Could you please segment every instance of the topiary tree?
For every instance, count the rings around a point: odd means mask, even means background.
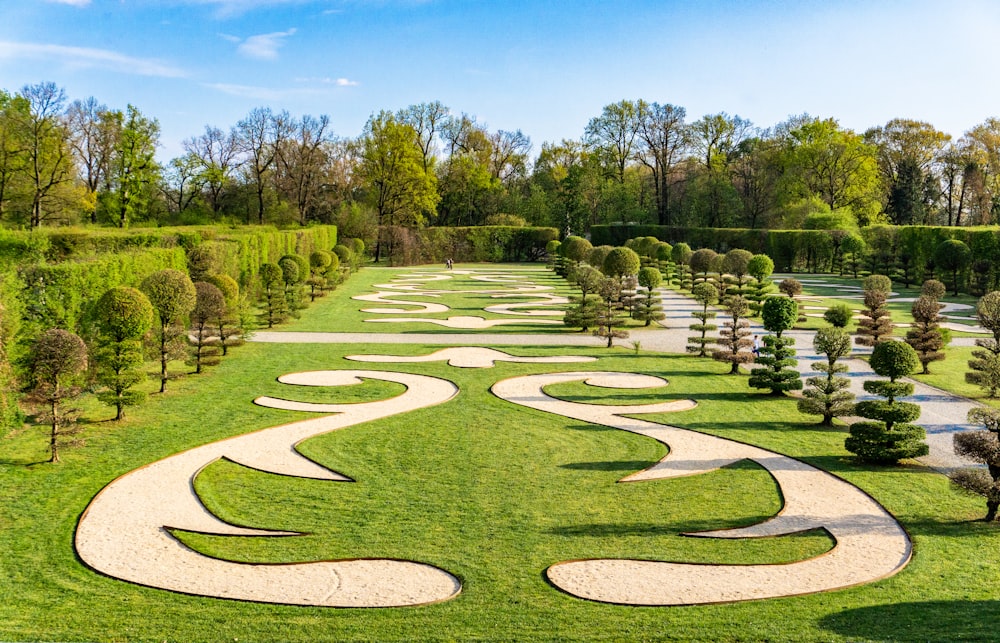
[[[793,278],[787,278],[779,282],[778,289],[782,293],[793,299],[801,294],[802,290],[802,286],[801,282]]]
[[[595,335],[607,338],[607,348],[612,347],[614,338],[628,338],[628,332],[619,329],[624,323],[620,303],[622,288],[622,281],[616,277],[605,277],[600,282],[598,292],[602,300],[602,304],[596,322],[597,330],[593,331]]]
[[[783,332],[792,328],[798,317],[798,306],[794,300],[784,297],[771,297],[764,302],[762,310],[763,327],[774,335],[764,336],[760,354],[755,360],[763,367],[752,369],[749,381],[750,386],[756,388],[769,389],[772,395],[783,395],[786,391],[802,389],[802,381],[794,367],[798,360],[794,359],[795,352],[793,347],[794,339],[781,336]]]
[[[986,499],[987,511],[984,521],[991,522],[996,519],[1000,503],[1000,412],[995,409],[976,407],[968,412],[967,418],[970,423],[983,425],[986,430],[965,431],[954,434],[953,439],[954,452],[958,455],[986,465],[986,468],[963,468],[949,472],[948,476],[958,488]]]
[[[854,394],[849,391],[850,379],[835,375],[847,371],[848,367],[836,362],[850,353],[851,347],[850,336],[842,327],[820,328],[814,337],[813,346],[817,354],[826,356],[826,362],[814,362],[810,367],[826,375],[807,378],[803,397],[797,401],[798,410],[803,413],[822,416],[821,425],[831,426],[833,418],[854,414]]]
[[[59,448],[74,445],[79,442],[67,439],[78,433],[76,422],[76,410],[62,408],[64,401],[73,399],[79,395],[81,388],[73,385],[73,380],[87,368],[87,348],[82,339],[74,333],[61,329],[50,329],[41,334],[33,344],[30,360],[33,386],[28,399],[42,407],[42,411],[36,415],[36,422],[49,426],[50,462],[59,462]]]
[[[747,273],[755,279],[753,286],[748,294],[748,298],[751,303],[751,310],[754,315],[759,314],[764,300],[773,288],[773,284],[769,278],[774,269],[774,263],[772,259],[766,255],[762,254],[756,254],[750,259],[747,265]]]
[[[332,262],[332,254],[323,250],[316,250],[311,253],[309,257],[309,266],[310,268],[309,277],[306,282],[310,289],[310,301],[314,301],[316,297],[324,295],[328,282],[325,275]]]
[[[601,298],[597,293],[602,282],[605,278],[601,272],[589,265],[581,264],[570,273],[571,280],[581,291],[579,296],[574,295],[570,297],[571,306],[566,312],[563,319],[565,325],[571,327],[579,327],[585,332],[596,325],[602,304]]]
[[[939,301],[946,293],[946,286],[941,282],[934,279],[928,279],[922,284],[921,293],[922,296],[926,296]]]
[[[227,275],[212,274],[207,277],[206,281],[219,289],[223,296],[224,308],[218,316],[211,320],[219,341],[219,345],[223,357],[227,355],[229,347],[241,345],[244,341],[241,330],[245,326],[241,319],[248,313],[248,307],[236,281]]]
[[[832,306],[825,311],[823,315],[824,320],[834,327],[843,329],[847,327],[853,317],[854,311],[846,304],[840,303]]]
[[[889,312],[885,305],[891,290],[891,281],[885,275],[871,275],[863,280],[863,299],[865,307],[862,313],[862,317],[858,322],[858,335],[854,341],[859,345],[874,346],[881,342],[891,340],[893,329],[891,317]]]
[[[196,302],[191,314],[191,321],[192,355],[187,364],[194,366],[196,374],[201,374],[203,367],[218,364],[221,357],[220,339],[215,335],[214,322],[224,314],[226,307],[225,299],[221,290],[211,283],[197,281],[194,285],[196,293]]]
[[[657,266],[661,273],[665,282],[668,284],[672,283],[674,273],[673,269],[672,252],[672,246],[665,242],[660,242],[656,244],[655,255]]]
[[[613,248],[611,245],[602,245],[591,249],[585,261],[599,270],[603,270],[603,265],[606,258]]]
[[[713,284],[706,282],[695,285],[692,289],[692,295],[702,306],[701,310],[690,313],[699,322],[688,327],[699,334],[688,338],[686,350],[691,353],[695,353],[700,357],[705,357],[707,353],[707,345],[714,342],[715,338],[707,337],[707,333],[717,330],[717,325],[708,322],[716,317],[715,311],[709,311],[709,307],[718,303],[719,297],[718,291]]]
[[[858,277],[858,273],[866,248],[865,240],[857,233],[851,232],[842,240],[840,248],[843,256],[841,276],[845,275],[843,269],[849,270],[855,279]]]
[[[975,340],[975,345],[979,348],[972,351],[973,359],[968,362],[969,367],[972,371],[965,374],[966,381],[982,388],[990,398],[995,398],[1000,387],[1000,291],[993,291],[983,296],[977,304],[976,313],[979,325],[993,334],[993,339],[980,338]]]
[[[546,267],[550,269],[555,269],[557,260],[560,255],[559,249],[561,245],[560,241],[556,239],[552,239],[546,243],[545,249],[546,257]]]
[[[115,287],[104,293],[94,306],[94,315],[98,330],[98,347],[95,354],[97,365],[97,381],[101,388],[96,395],[101,402],[116,408],[115,421],[123,419],[125,407],[140,404],[145,398],[145,394],[132,388],[144,378],[140,370],[143,360],[141,340],[153,326],[155,312],[148,298],[138,289],[127,287]]]
[[[953,296],[958,296],[961,276],[971,263],[972,259],[972,252],[968,245],[958,239],[949,239],[940,243],[935,250],[934,258],[935,266],[951,275]]]
[[[940,329],[941,316],[939,311],[944,307],[935,298],[923,295],[914,301],[911,307],[911,313],[914,319],[911,329],[907,332],[905,341],[916,351],[922,367],[922,374],[930,373],[928,366],[930,362],[945,359],[945,353],[941,350],[946,343]]]
[[[721,267],[726,276],[723,281],[729,286],[726,291],[727,296],[736,295],[746,295],[744,291],[750,274],[749,269],[749,264],[754,255],[748,251],[741,249],[732,249],[723,256]]]
[[[690,259],[689,264],[692,274],[692,282],[698,280],[699,276],[701,281],[707,280],[713,267],[713,263],[718,255],[714,250],[706,248],[697,250],[693,253]]]
[[[261,283],[261,292],[264,309],[262,316],[262,321],[266,322],[268,328],[272,328],[276,324],[283,322],[287,317],[287,301],[284,295],[284,274],[282,268],[273,263],[265,263],[260,266],[258,275]]]
[[[674,245],[671,252],[671,257],[679,272],[678,279],[678,287],[686,290],[690,290],[692,283],[692,278],[690,267],[690,261],[693,255],[691,248],[685,243],[681,242]]]
[[[572,235],[565,238],[559,249],[562,256],[572,262],[568,269],[571,269],[580,263],[588,261],[591,252],[593,248],[592,244],[586,239],[582,237]]]
[[[911,395],[914,387],[912,383],[896,382],[898,378],[910,375],[918,368],[919,360],[913,348],[903,342],[885,341],[875,345],[870,360],[871,366],[875,373],[890,380],[868,380],[863,383],[864,391],[881,396],[886,400],[869,400],[858,402],[855,408],[856,414],[869,420],[851,424],[849,437],[845,441],[845,448],[859,457],[862,461],[883,464],[892,464],[901,459],[921,456],[928,454],[928,447],[923,441],[926,436],[925,429],[911,422],[920,416],[920,407],[916,404],[896,401],[896,398]]]
[[[168,364],[171,360],[183,357],[185,350],[183,338],[186,326],[183,322],[196,304],[196,293],[193,283],[185,273],[172,269],[165,269],[153,273],[142,282],[141,289],[147,296],[159,318],[156,337],[161,366],[160,379],[160,393],[166,390],[166,382],[173,377],[168,372]]]
[[[610,277],[620,278],[637,274],[640,270],[641,262],[639,255],[634,251],[625,247],[617,247],[609,251],[600,267],[603,273]]]
[[[212,246],[203,243],[198,245],[192,246],[186,249],[186,253],[188,273],[193,281],[203,281],[208,275],[218,273],[220,266],[220,262],[218,257]]]
[[[308,261],[298,255],[289,254],[283,256],[279,259],[278,264],[282,271],[282,278],[284,286],[284,292],[287,304],[287,310],[294,316],[298,317],[298,311],[305,307],[304,294],[301,287],[305,282],[310,272]]]
[[[355,254],[353,250],[345,245],[339,244],[332,249],[332,251],[338,258],[340,264],[354,271],[355,259]]]
[[[665,315],[662,310],[661,300],[656,290],[662,283],[662,275],[658,268],[648,267],[640,269],[638,276],[638,285],[645,289],[645,294],[642,298],[633,318],[643,322],[646,327],[650,326],[652,321],[658,321],[664,319]]]
[[[739,365],[754,361],[754,355],[750,350],[753,342],[750,338],[749,321],[745,318],[749,312],[749,306],[747,300],[740,296],[731,297],[726,307],[731,319],[724,323],[720,336],[716,342],[720,348],[712,352],[713,359],[731,364],[729,374],[739,374]]]

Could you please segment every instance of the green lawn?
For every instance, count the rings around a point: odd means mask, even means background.
[[[986,511],[983,502],[955,494],[944,477],[915,464],[885,468],[857,466],[843,449],[844,430],[823,428],[796,412],[794,400],[773,398],[749,389],[746,376],[723,376],[726,366],[709,360],[619,349],[502,349],[518,355],[580,354],[601,358],[593,364],[501,364],[489,369],[458,369],[441,362],[402,365],[406,371],[450,379],[462,392],[444,405],[337,431],[305,442],[302,448],[311,458],[358,481],[347,484],[265,474],[223,461],[207,467],[195,483],[206,505],[220,516],[242,524],[307,532],[308,536],[270,539],[178,534],[186,544],[207,554],[237,561],[289,562],[374,556],[413,559],[439,566],[462,579],[463,593],[449,602],[415,608],[333,609],[258,604],[181,595],[118,581],[90,571],[73,555],[72,539],[77,519],[95,493],[116,477],[178,451],[236,434],[312,416],[251,405],[257,395],[340,403],[398,395],[398,386],[371,381],[361,386],[327,389],[287,386],[274,381],[282,373],[321,369],[393,370],[393,365],[350,362],[341,357],[368,350],[360,346],[251,344],[240,348],[208,374],[179,379],[120,424],[104,422],[88,427],[87,445],[65,453],[61,465],[38,464],[46,445],[39,429],[0,440],[0,640],[179,641],[506,640],[993,640],[1000,625],[1000,591],[994,581],[1000,543],[998,527],[975,521]],[[700,401],[694,410],[648,418],[743,441],[805,460],[859,485],[898,517],[914,539],[914,560],[898,575],[872,584],[834,592],[775,600],[677,608],[638,608],[600,604],[573,598],[546,583],[543,573],[550,564],[572,558],[631,557],[690,562],[779,563],[821,554],[832,545],[821,531],[768,539],[728,541],[678,536],[681,532],[751,524],[779,511],[782,502],[771,476],[754,464],[743,463],[709,474],[665,481],[619,485],[615,481],[662,458],[665,449],[654,440],[509,404],[489,393],[494,381],[524,374],[569,370],[629,371],[665,377],[669,386],[642,391],[605,391],[577,383],[551,386],[548,393],[574,401],[631,404],[689,397]],[[370,283],[367,268],[286,328],[316,330],[345,307],[346,296]],[[438,350],[430,345],[378,345],[369,352],[419,355]],[[109,412],[94,407],[87,415],[109,417]]]

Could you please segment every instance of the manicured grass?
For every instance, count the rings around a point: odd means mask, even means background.
[[[294,325],[296,330],[305,331],[385,333],[468,333],[469,329],[452,329],[429,323],[372,323],[365,320],[399,318],[443,319],[460,316],[471,316],[520,322],[495,326],[488,332],[503,333],[563,333],[569,330],[561,324],[541,324],[527,323],[531,318],[485,312],[485,307],[503,304],[539,302],[537,297],[493,297],[497,290],[510,289],[510,284],[475,280],[461,273],[465,270],[488,271],[492,274],[522,276],[524,281],[552,288],[542,293],[566,296],[573,292],[567,282],[539,264],[458,264],[450,271],[438,266],[419,266],[403,268],[368,267],[351,276],[349,280],[326,298],[317,301],[318,305]],[[388,286],[394,276],[405,277],[416,275],[447,275],[452,279],[426,282],[427,290],[459,291],[431,297],[408,294],[387,297],[394,300],[443,304],[450,307],[448,312],[391,315],[360,312],[364,308],[394,308],[407,309],[405,305],[357,301],[351,296],[368,294],[392,289],[378,286]],[[542,306],[536,308],[552,311],[553,315],[536,318],[561,321],[565,306]],[[274,330],[288,329],[285,325]]]
[[[975,520],[986,512],[982,501],[955,494],[944,477],[916,464],[885,468],[858,466],[843,449],[844,430],[819,427],[787,398],[773,398],[748,388],[746,376],[723,376],[726,366],[707,359],[607,349],[503,348],[518,355],[582,354],[601,358],[595,364],[500,364],[490,369],[459,369],[442,362],[400,365],[349,362],[341,358],[352,353],[427,354],[439,347],[416,345],[359,346],[252,344],[237,349],[210,374],[179,379],[122,423],[91,426],[87,445],[65,453],[62,465],[26,464],[45,449],[40,431],[25,431],[0,443],[0,640],[182,641],[505,640],[993,640],[1000,625],[1000,595],[993,567],[1000,554],[1000,530]],[[371,556],[415,559],[443,567],[463,580],[463,593],[453,600],[425,607],[385,609],[326,609],[248,603],[182,595],[121,582],[90,571],[72,553],[75,522],[94,494],[119,475],[192,446],[313,415],[252,406],[258,395],[344,403],[398,395],[400,388],[371,380],[356,386],[327,389],[282,385],[275,378],[285,373],[321,369],[403,370],[452,380],[462,392],[446,404],[312,438],[300,448],[313,459],[358,481],[348,484],[268,475],[223,461],[207,467],[195,483],[206,505],[222,517],[253,526],[308,532],[307,536],[271,539],[177,534],[188,545],[207,554],[240,561],[284,562]],[[549,394],[582,402],[636,404],[691,397],[700,403],[694,410],[645,418],[748,442],[807,461],[859,485],[898,517],[914,539],[914,559],[900,574],[883,581],[841,591],[775,600],[678,608],[636,608],[579,601],[547,584],[543,575],[547,566],[566,559],[610,556],[696,562],[771,563],[799,560],[828,550],[830,539],[819,532],[770,539],[731,541],[682,537],[682,532],[751,524],[779,511],[781,500],[771,476],[754,464],[742,463],[705,475],[649,483],[615,484],[617,480],[660,459],[665,449],[653,440],[512,405],[489,393],[494,381],[525,374],[573,370],[629,371],[665,377],[668,387],[618,392],[572,383],[549,386]],[[340,290],[287,328],[313,325],[337,305]]]

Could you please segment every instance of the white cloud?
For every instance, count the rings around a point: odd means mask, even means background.
[[[46,0],[51,3],[63,4],[81,8],[88,6],[91,2],[91,0]]]
[[[238,43],[237,52],[246,57],[261,60],[273,60],[278,58],[278,50],[285,44],[285,39],[290,37],[296,33],[296,29],[292,28],[283,32],[275,32],[251,36],[243,40],[237,37],[225,34],[219,34],[222,38],[234,43]]]
[[[49,61],[71,68],[97,68],[135,75],[175,78],[187,76],[186,72],[177,67],[152,59],[142,59],[129,56],[110,50],[68,46],[44,43],[31,43],[0,41],[0,60],[31,59]]]
[[[230,95],[245,98],[251,98],[256,100],[275,101],[328,94],[329,90],[313,88],[272,88],[256,86],[221,83],[207,83],[202,86]]]
[[[302,77],[293,79],[298,83],[305,83],[331,86],[344,87],[359,86],[359,82],[344,77],[336,78],[324,77],[320,78],[314,77]]]

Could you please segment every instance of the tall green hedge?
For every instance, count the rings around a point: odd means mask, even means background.
[[[972,263],[961,279],[963,289],[975,295],[1000,286],[1000,228],[995,226],[967,227],[877,225],[861,229],[860,233],[866,244],[866,266],[868,271],[893,275],[895,279],[909,283],[918,283],[936,274],[933,257],[936,249],[944,240],[955,239],[965,242],[972,251]],[[622,245],[629,239],[650,235],[671,244],[685,241],[692,249],[709,248],[722,253],[734,248],[741,248],[757,254],[762,252],[772,258],[778,272],[823,272],[832,270],[834,265],[834,230],[772,230],[676,227],[645,225],[601,225],[590,228],[592,245]]]
[[[383,239],[392,238],[389,260],[395,264],[424,263],[441,263],[450,258],[457,262],[504,262],[537,261],[545,258],[545,247],[550,241],[558,239],[558,229],[543,227],[478,226],[464,227],[433,227],[414,229],[387,228],[383,230]]]

